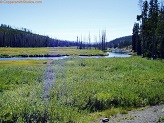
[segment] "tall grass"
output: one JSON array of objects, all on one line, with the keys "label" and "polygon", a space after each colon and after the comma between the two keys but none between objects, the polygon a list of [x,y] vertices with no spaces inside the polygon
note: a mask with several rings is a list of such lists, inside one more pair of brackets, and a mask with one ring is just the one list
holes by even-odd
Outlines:
[{"label": "tall grass", "polygon": [[86,55],[90,56],[95,55],[100,55],[102,56],[106,54],[102,51],[100,50],[90,49],[92,50],[86,49],[81,49],[83,50],[77,49],[75,48],[77,47],[55,47],[53,48],[0,48],[0,57],[17,57],[21,56],[26,57],[31,56],[29,57],[37,56],[41,56],[39,57],[46,56],[55,56],[66,55],[73,56]]},{"label": "tall grass", "polygon": [[12,48],[8,47],[10,48],[0,48],[0,57],[7,57],[22,56],[31,56],[40,55],[41,56],[46,55],[50,52],[51,48]]},{"label": "tall grass", "polygon": [[[54,105],[58,102],[65,107],[72,107],[72,109],[78,109],[77,114],[80,110],[82,114],[83,111],[92,112],[102,111],[107,109],[120,108],[122,112],[127,112],[123,109],[127,109],[130,107],[140,107],[148,105],[154,105],[159,104],[164,102],[164,61],[159,60],[155,61],[148,60],[137,57],[130,58],[123,58],[101,59],[71,59],[66,61],[64,67],[61,72],[57,75],[56,84],[55,88],[51,90],[51,97],[52,97],[50,109],[52,105]],[[66,71],[63,77],[61,74],[62,71]],[[56,117],[50,117],[53,119]],[[57,69],[58,65],[55,66]],[[73,111],[76,112],[76,110]]]},{"label": "tall grass", "polygon": [[28,60],[26,61],[0,61],[0,122],[28,122],[41,121],[44,116],[43,117],[44,106],[44,102],[42,98],[43,90],[43,84],[45,69],[46,65],[42,63],[46,61],[38,61]]},{"label": "tall grass", "polygon": [[42,62],[31,65],[20,65],[15,63],[10,66],[8,64],[1,66],[0,75],[2,74],[0,82],[5,82],[8,84],[1,84],[0,101],[0,117],[1,121],[6,122],[57,122],[61,123],[72,122],[89,122],[91,118],[95,118],[94,113],[103,111],[103,113],[98,113],[97,117],[100,116],[104,113],[106,117],[115,114],[118,112],[127,113],[128,108],[143,107],[141,106],[154,105],[164,103],[164,60],[156,60],[154,61],[145,59],[138,57],[132,57],[130,58],[113,58],[107,59],[103,58],[99,59],[84,59],[72,58],[63,60],[53,61],[51,66],[52,70],[56,71],[55,84],[50,90],[49,97],[46,103],[42,97],[43,91],[43,81],[42,77],[44,76],[45,66]]}]

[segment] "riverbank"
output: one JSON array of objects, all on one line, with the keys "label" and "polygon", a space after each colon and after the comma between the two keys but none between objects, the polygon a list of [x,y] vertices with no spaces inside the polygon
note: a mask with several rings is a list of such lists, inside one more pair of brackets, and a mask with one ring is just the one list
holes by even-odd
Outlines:
[{"label": "riverbank", "polygon": [[76,49],[76,47],[56,47],[52,48],[0,48],[0,57],[3,58],[20,57],[54,57],[71,56],[106,56],[106,53],[100,50],[90,49],[85,49],[79,50],[81,49]]}]

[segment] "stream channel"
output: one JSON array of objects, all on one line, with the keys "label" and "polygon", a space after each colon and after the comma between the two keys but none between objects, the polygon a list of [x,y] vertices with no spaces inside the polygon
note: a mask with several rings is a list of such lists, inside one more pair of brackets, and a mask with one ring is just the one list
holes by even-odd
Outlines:
[{"label": "stream channel", "polygon": [[[58,57],[18,57],[4,58],[0,58],[0,60],[43,60],[50,59],[57,60],[64,59],[72,57],[73,56],[60,56]],[[121,57],[131,57],[131,55],[126,54],[116,53],[108,52],[106,56],[76,56],[74,57],[83,58],[106,58]]]}]

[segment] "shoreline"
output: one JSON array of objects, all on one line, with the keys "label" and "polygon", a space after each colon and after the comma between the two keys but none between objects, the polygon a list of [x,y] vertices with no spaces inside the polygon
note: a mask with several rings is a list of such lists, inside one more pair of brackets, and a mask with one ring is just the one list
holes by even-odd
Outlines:
[{"label": "shoreline", "polygon": [[11,55],[13,56],[5,55],[1,55],[0,58],[14,58],[14,57],[18,58],[22,58],[35,57],[58,57],[71,56],[109,56],[107,54],[103,55],[105,54],[95,54],[97,55],[90,54],[86,55],[88,54],[73,55],[63,54],[51,55],[45,54],[47,55]]}]

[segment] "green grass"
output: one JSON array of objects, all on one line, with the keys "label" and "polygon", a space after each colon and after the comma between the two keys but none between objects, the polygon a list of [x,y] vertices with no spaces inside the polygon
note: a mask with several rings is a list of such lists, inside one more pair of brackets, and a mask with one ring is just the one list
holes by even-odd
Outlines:
[{"label": "green grass", "polygon": [[1,46],[0,51],[0,55],[1,57],[5,56],[3,57],[8,56],[19,56],[23,55],[27,56],[32,55],[45,55],[49,53],[51,49],[52,48],[2,48]]},{"label": "green grass", "polygon": [[0,100],[0,119],[4,122],[41,122],[44,118],[48,122],[57,122],[61,123],[72,122],[76,123],[78,122],[87,123],[101,117],[109,117],[118,113],[126,114],[128,110],[139,107],[164,103],[164,60],[149,60],[138,57],[132,57],[130,58],[113,58],[107,59],[103,58],[99,59],[83,59],[73,58],[62,60],[54,60],[51,68],[56,71],[55,86],[50,91],[49,98],[46,105],[42,97],[44,80],[42,78],[45,74],[46,65],[44,64],[46,61],[31,61],[16,62],[2,61],[0,63],[0,81],[1,85]]},{"label": "green grass", "polygon": [[43,78],[43,76],[45,68],[46,65],[43,64],[47,61],[45,60],[36,61],[34,60],[21,60],[19,61],[0,61],[0,92],[1,92],[5,90],[15,89],[15,87],[18,87],[26,85],[30,85],[36,83],[42,82]]},{"label": "green grass", "polygon": [[41,97],[43,93],[43,83],[46,66],[44,63],[47,61],[39,61],[29,60],[25,61],[21,60],[22,61],[0,61],[0,122],[29,122],[27,121],[34,119],[32,120],[36,121],[40,120],[43,114],[44,108],[43,104],[44,105],[43,101]]},{"label": "green grass", "polygon": [[85,49],[79,50],[81,49],[76,49],[76,47],[71,47],[73,48],[56,48],[52,50],[51,51],[52,54],[55,54],[58,55],[56,54],[69,55],[73,56],[86,55],[90,56],[95,55],[105,55],[105,53],[104,52],[100,50],[90,49]]},{"label": "green grass", "polygon": [[22,56],[26,56],[24,57],[31,56],[42,56],[53,55],[51,56],[66,55],[74,56],[85,55],[90,55],[88,56],[95,55],[105,55],[105,53],[100,50],[96,50],[92,49],[90,50],[85,49],[79,50],[81,49],[76,49],[76,47],[57,47],[53,48],[0,48],[0,57],[12,57],[17,56],[15,57]]},{"label": "green grass", "polygon": [[[103,116],[107,116],[112,115],[119,112],[123,114],[126,113],[130,109],[141,107],[149,105],[154,105],[159,104],[164,102],[164,60],[157,60],[155,61],[143,59],[139,57],[133,57],[131,58],[123,58],[101,59],[71,59],[66,61],[63,69],[59,73],[65,71],[65,75],[58,74],[56,81],[56,85],[54,89],[51,90],[51,95],[57,95],[56,99],[51,100],[52,106],[55,102],[59,102],[66,107],[78,108],[81,111],[88,111],[88,113],[101,112]],[[56,68],[60,65],[56,65],[55,68]],[[119,108],[116,111],[115,108]],[[104,114],[104,110],[108,110],[105,112]],[[112,111],[109,109],[113,109]]]}]

